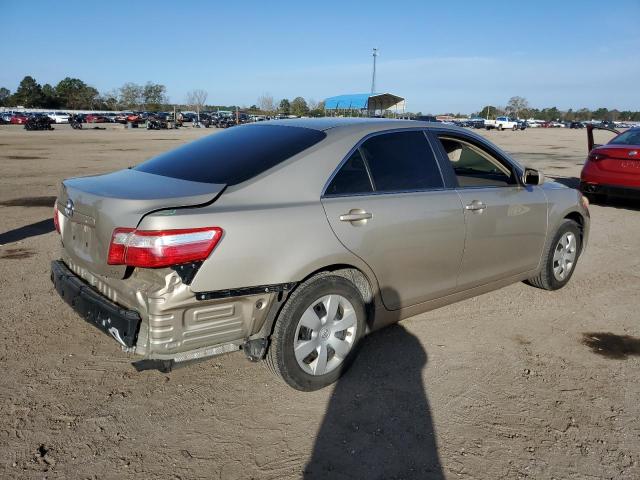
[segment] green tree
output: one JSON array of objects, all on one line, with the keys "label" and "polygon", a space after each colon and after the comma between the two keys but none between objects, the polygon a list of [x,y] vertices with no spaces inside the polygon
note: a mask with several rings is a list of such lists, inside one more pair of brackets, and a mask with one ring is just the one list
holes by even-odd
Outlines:
[{"label": "green tree", "polygon": [[33,107],[40,107],[43,103],[44,100],[41,87],[32,76],[25,76],[19,85],[15,93],[12,97],[12,101],[16,106]]},{"label": "green tree", "polygon": [[483,118],[484,119],[494,119],[498,116],[502,115],[503,111],[499,108],[494,106],[488,105],[483,108],[479,113],[479,117]]},{"label": "green tree", "polygon": [[606,108],[602,107],[592,112],[593,114],[593,118],[597,120],[610,120],[609,115],[610,117],[609,110]]},{"label": "green tree", "polygon": [[575,112],[575,119],[578,121],[584,121],[591,120],[592,116],[591,111],[586,108],[582,108]]},{"label": "green tree", "polygon": [[142,95],[145,109],[153,111],[158,111],[162,104],[166,103],[166,87],[161,84],[156,84],[148,81],[142,89]]},{"label": "green tree", "polygon": [[0,87],[0,106],[8,106],[11,95],[11,94],[10,90],[4,87]]},{"label": "green tree", "polygon": [[49,84],[42,85],[43,102],[42,106],[46,108],[50,108],[54,109],[60,107],[60,102],[56,91],[54,87]]},{"label": "green tree", "polygon": [[291,113],[296,116],[304,116],[308,114],[309,110],[308,106],[304,98],[300,97],[296,97],[291,103]]},{"label": "green tree", "polygon": [[55,88],[57,96],[62,106],[72,109],[93,108],[100,93],[94,88],[86,84],[81,80],[76,78],[66,77],[57,84]]},{"label": "green tree", "polygon": [[324,108],[324,103],[323,101],[319,102],[315,103],[317,102],[310,101],[310,103],[313,102],[313,105],[310,105],[309,112],[309,116],[316,117],[321,117],[325,115]]},{"label": "green tree", "polygon": [[278,109],[281,114],[285,115],[289,115],[291,111],[291,107],[290,103],[288,99],[282,99],[280,102],[279,107]]}]

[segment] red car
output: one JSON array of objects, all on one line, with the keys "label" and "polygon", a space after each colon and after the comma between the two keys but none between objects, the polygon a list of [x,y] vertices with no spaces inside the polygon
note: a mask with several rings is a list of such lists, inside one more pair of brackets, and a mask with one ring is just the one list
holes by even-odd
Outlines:
[{"label": "red car", "polygon": [[15,124],[22,125],[26,123],[28,119],[28,117],[22,114],[15,114],[11,117],[10,122],[10,124]]},{"label": "red car", "polygon": [[109,119],[104,116],[105,115],[93,114],[88,114],[85,119],[86,123],[105,123],[109,122]]},{"label": "red car", "polygon": [[143,120],[139,114],[132,113],[126,116],[126,120],[127,122],[136,123],[141,123],[144,121]]},{"label": "red car", "polygon": [[[581,173],[580,189],[586,195],[596,201],[602,201],[606,199],[607,195],[640,198],[640,127],[632,128],[621,133],[613,128],[602,126],[587,125],[589,154]],[[618,134],[607,143],[602,145],[594,145],[593,130],[604,130]]]}]

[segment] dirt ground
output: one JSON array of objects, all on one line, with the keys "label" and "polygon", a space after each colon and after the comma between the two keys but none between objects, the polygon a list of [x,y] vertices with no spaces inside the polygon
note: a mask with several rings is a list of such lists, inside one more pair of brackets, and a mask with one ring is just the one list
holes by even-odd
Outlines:
[{"label": "dirt ground", "polygon": [[[110,126],[105,130],[72,131],[64,125],[51,132],[28,132],[17,126],[1,126],[0,135],[0,478],[290,479],[531,478],[537,479],[640,478],[640,204],[624,202],[592,206],[591,241],[568,287],[552,293],[519,284],[410,319],[368,337],[353,368],[335,387],[312,393],[300,393],[280,383],[261,366],[247,362],[240,351],[164,374],[154,371],[136,373],[116,343],[75,315],[56,295],[49,279],[49,262],[57,258],[58,239],[50,219],[58,182],[67,177],[111,171],[130,165],[212,131],[201,129],[157,132]],[[586,153],[586,132],[562,129],[532,129],[522,132],[481,132],[520,160],[574,186]]]}]

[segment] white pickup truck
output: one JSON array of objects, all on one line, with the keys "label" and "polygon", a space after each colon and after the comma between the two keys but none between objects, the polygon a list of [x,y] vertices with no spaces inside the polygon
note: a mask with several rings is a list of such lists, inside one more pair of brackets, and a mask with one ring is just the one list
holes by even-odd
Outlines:
[{"label": "white pickup truck", "polygon": [[501,116],[496,118],[496,120],[485,120],[484,125],[487,130],[495,129],[499,130],[510,129],[514,131],[520,128],[520,124],[517,119],[505,116]]}]

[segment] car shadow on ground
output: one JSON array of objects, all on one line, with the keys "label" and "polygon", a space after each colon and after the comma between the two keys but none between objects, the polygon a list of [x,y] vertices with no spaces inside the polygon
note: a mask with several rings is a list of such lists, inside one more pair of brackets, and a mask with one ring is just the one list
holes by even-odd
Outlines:
[{"label": "car shadow on ground", "polygon": [[374,333],[364,339],[357,357],[350,369],[337,383],[315,443],[312,456],[305,468],[304,479],[380,479],[401,478],[444,479],[439,459],[435,432],[422,375],[428,360],[427,354],[417,338],[400,325],[396,324]]},{"label": "car shadow on ground", "polygon": [[41,221],[20,227],[6,232],[0,233],[0,246],[19,241],[28,238],[49,233],[55,230],[55,227],[52,219],[46,219]]},{"label": "car shadow on ground", "polygon": [[[640,211],[640,200],[628,198],[608,196],[607,198],[601,201],[592,201],[591,203],[604,207],[607,207],[637,211]],[[556,182],[575,189],[579,189],[580,179],[576,177],[553,176],[549,176],[550,179]]]}]

